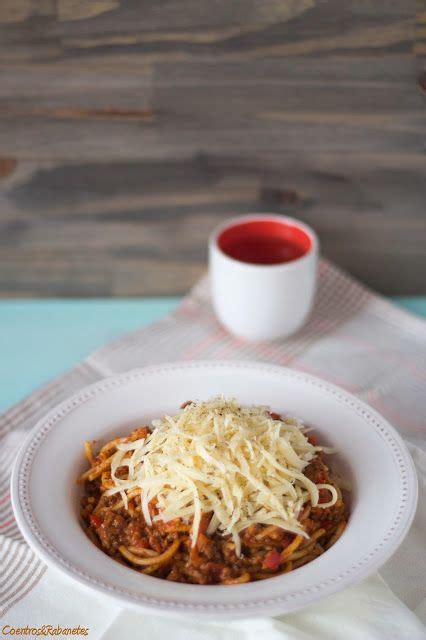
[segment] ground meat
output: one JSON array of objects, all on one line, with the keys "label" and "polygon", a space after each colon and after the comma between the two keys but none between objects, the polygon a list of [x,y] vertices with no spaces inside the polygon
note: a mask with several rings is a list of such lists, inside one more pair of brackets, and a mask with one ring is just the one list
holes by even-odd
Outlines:
[{"label": "ground meat", "polygon": [[[231,536],[223,536],[218,532],[210,536],[206,534],[212,514],[202,514],[196,546],[192,544],[190,533],[191,524],[178,519],[167,522],[155,521],[148,527],[141,511],[139,497],[135,498],[131,511],[118,504],[121,499],[119,495],[107,496],[101,494],[99,479],[93,482],[86,482],[86,496],[82,498],[82,516],[92,536],[106,553],[123,564],[133,565],[125,559],[119,550],[121,545],[127,548],[148,549],[160,554],[168,550],[176,539],[182,540],[173,558],[156,568],[152,575],[173,581],[196,584],[220,584],[234,581],[248,572],[251,580],[276,575],[285,569],[286,559],[281,560],[281,554],[296,537],[279,527],[260,524],[252,525],[241,532],[241,557],[236,556],[234,543]],[[308,502],[303,522],[308,535],[322,527],[326,531],[319,540],[320,544],[326,543],[333,536],[338,523],[347,519],[345,507],[342,503],[330,508],[311,508]],[[304,473],[316,484],[329,483],[329,471],[320,454],[305,468]],[[154,502],[148,506],[153,519],[158,511]],[[320,494],[321,499],[328,500],[328,496]]]},{"label": "ground meat", "polygon": [[126,544],[129,546],[143,548],[147,548],[150,546],[148,537],[146,534],[146,526],[143,517],[140,515],[131,519],[126,528],[125,534],[126,540]]},{"label": "ground meat", "polygon": [[314,460],[312,460],[309,464],[303,471],[304,475],[305,475],[313,482],[317,484],[322,484],[328,482],[328,468],[322,460],[322,456],[318,455]]},{"label": "ground meat", "polygon": [[163,552],[163,544],[165,549],[168,547],[167,543],[164,539],[160,532],[153,528],[148,531],[148,537],[149,543],[151,548],[159,553]]},{"label": "ground meat", "polygon": [[126,542],[126,536],[125,532],[126,522],[124,517],[112,511],[107,511],[105,514],[101,524],[96,530],[102,545],[107,551],[114,551],[121,545]]},{"label": "ground meat", "polygon": [[86,496],[95,496],[95,497],[99,496],[100,490],[100,481],[101,480],[97,479],[94,481],[90,481],[86,480],[85,482],[85,486],[84,487]]},{"label": "ground meat", "polygon": [[[315,529],[315,523],[321,522],[322,526],[327,529],[344,518],[345,514],[345,507],[342,503],[328,508],[317,507],[311,509],[309,519],[311,523],[311,527]],[[304,469],[304,474],[310,479],[317,484],[330,483],[329,470],[322,459],[322,455],[320,454]],[[329,501],[329,492],[320,488],[319,495],[319,503]]]}]

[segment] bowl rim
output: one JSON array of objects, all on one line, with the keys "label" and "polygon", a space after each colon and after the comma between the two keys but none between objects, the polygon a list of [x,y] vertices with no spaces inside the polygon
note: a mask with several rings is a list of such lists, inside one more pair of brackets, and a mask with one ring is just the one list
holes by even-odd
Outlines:
[{"label": "bowl rim", "polygon": [[[292,377],[324,390],[351,408],[369,422],[391,446],[398,455],[405,499],[400,501],[398,513],[394,523],[382,540],[367,556],[338,575],[314,586],[321,591],[321,597],[330,595],[359,582],[383,565],[401,544],[411,525],[416,511],[418,492],[417,476],[412,458],[400,435],[385,418],[363,401],[336,385],[320,378],[300,371],[263,362],[241,361],[205,361],[173,362],[134,369],[110,376],[84,387],[57,405],[38,421],[28,434],[20,448],[14,462],[11,479],[11,495],[13,511],[18,525],[25,539],[34,552],[49,566],[59,571],[85,588],[102,593],[131,607],[155,609],[156,613],[176,616],[192,614],[205,618],[212,618],[218,615],[223,619],[246,617],[258,614],[260,606],[269,615],[277,615],[283,612],[290,597],[286,595],[262,600],[250,601],[247,605],[235,604],[222,605],[215,603],[210,605],[173,602],[160,600],[149,596],[144,597],[99,581],[88,573],[82,572],[59,553],[45,537],[41,527],[32,511],[28,493],[28,481],[33,457],[55,424],[81,405],[98,395],[136,379],[157,373],[209,367],[224,368],[253,369]],[[313,588],[307,587],[291,594],[291,611],[295,611],[309,605],[302,597]],[[244,589],[248,585],[233,585],[233,589]],[[202,585],[203,590],[218,588]],[[267,580],[279,580],[281,575]]]}]

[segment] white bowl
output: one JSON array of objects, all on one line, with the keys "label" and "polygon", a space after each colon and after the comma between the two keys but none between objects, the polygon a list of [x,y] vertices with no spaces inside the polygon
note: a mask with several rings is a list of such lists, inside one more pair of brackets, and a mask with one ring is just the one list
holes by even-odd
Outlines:
[{"label": "white bowl", "polygon": [[[17,522],[28,543],[43,560],[82,585],[119,599],[125,604],[147,607],[163,613],[192,615],[205,618],[232,618],[263,614],[279,614],[296,610],[361,580],[385,562],[397,548],[408,530],[414,514],[417,496],[417,482],[412,460],[400,437],[383,417],[348,393],[329,383],[303,373],[266,364],[239,362],[193,362],[162,365],[136,370],[104,380],[86,388],[58,406],[36,425],[18,454],[12,476],[12,501]],[[75,480],[84,467],[83,444],[86,439],[106,440],[117,434],[124,435],[131,429],[165,413],[175,412],[183,401],[190,399],[205,399],[219,393],[236,397],[241,403],[268,404],[275,411],[297,416],[316,429],[322,441],[339,449],[332,465],[353,484],[351,514],[346,531],[334,546],[314,561],[290,573],[258,582],[228,586],[204,586],[175,583],[143,575],[114,561],[92,544],[81,530],[78,515],[79,490]]]}]

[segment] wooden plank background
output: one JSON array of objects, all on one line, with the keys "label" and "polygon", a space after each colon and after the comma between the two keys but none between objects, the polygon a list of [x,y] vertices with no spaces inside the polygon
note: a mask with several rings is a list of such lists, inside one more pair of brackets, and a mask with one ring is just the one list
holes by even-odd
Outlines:
[{"label": "wooden plank background", "polygon": [[426,9],[408,0],[242,0],[236,3],[210,0],[0,0],[0,296],[123,296],[184,293],[205,268],[207,234],[219,221],[236,212],[273,211],[296,216],[316,227],[325,255],[385,294],[426,294],[425,132],[423,56],[426,52]]}]

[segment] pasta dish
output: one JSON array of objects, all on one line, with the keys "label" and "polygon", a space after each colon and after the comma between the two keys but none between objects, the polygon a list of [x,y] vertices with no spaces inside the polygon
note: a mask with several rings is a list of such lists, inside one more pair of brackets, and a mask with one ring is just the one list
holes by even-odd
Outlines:
[{"label": "pasta dish", "polygon": [[115,438],[99,448],[92,442],[85,442],[85,453],[90,467],[78,479],[85,489],[81,503],[81,516],[85,532],[100,549],[119,562],[145,574],[177,582],[199,584],[236,584],[265,579],[294,570],[318,557],[337,541],[345,529],[348,513],[342,493],[342,483],[332,475],[323,456],[334,451],[318,444],[316,438],[298,419],[273,413],[266,406],[245,406],[232,399],[217,397],[206,401],[189,401],[173,416],[166,416],[134,430],[128,436]]}]

